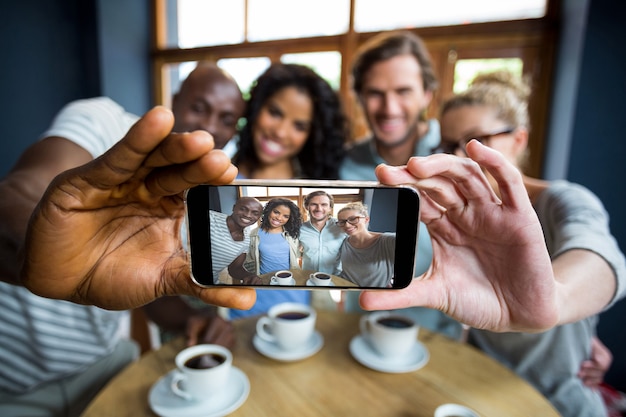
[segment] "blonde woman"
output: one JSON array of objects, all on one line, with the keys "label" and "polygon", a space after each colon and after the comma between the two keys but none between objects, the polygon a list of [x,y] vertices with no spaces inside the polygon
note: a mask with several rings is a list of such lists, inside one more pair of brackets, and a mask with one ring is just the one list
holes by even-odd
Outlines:
[{"label": "blonde woman", "polygon": [[370,219],[366,206],[359,202],[346,204],[337,214],[337,224],[348,236],[344,241],[340,249],[342,269],[341,276],[362,287],[391,287],[394,272],[394,266],[396,237],[395,233],[388,233],[372,232],[368,230]]}]

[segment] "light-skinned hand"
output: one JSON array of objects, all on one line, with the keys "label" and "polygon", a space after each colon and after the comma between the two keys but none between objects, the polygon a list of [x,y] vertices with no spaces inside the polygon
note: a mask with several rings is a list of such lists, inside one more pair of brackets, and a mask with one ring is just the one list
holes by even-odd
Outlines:
[{"label": "light-skinned hand", "polygon": [[[460,322],[473,327],[495,331],[541,331],[553,327],[559,319],[556,292],[557,285],[541,227],[523,184],[521,173],[498,152],[483,145],[477,141],[471,141],[467,146],[468,159],[444,154],[412,158],[404,167],[378,166],[376,173],[382,184],[412,184],[421,191],[421,220],[427,225],[433,246],[433,261],[429,269],[405,289],[396,291],[364,291],[359,299],[363,308],[370,310],[423,306],[440,310]],[[487,170],[497,182],[501,197],[497,196],[481,169]]]}]

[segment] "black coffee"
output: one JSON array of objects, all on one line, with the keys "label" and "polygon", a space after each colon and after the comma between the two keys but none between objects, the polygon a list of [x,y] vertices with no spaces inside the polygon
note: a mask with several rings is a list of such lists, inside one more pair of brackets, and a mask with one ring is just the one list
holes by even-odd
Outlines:
[{"label": "black coffee", "polygon": [[284,273],[280,273],[276,275],[277,277],[282,278],[288,278],[292,275],[291,274],[283,272]]},{"label": "black coffee", "polygon": [[306,312],[284,312],[279,314],[275,317],[282,319],[289,320],[298,320],[306,318],[310,315]]},{"label": "black coffee", "polygon": [[386,317],[378,320],[378,323],[386,327],[395,328],[407,328],[412,326],[414,324],[409,320],[404,318],[398,317]]},{"label": "black coffee", "polygon": [[330,276],[326,274],[317,274],[314,276],[318,279],[327,280],[325,279],[330,279]]},{"label": "black coffee", "polygon": [[209,369],[224,363],[226,359],[223,355],[213,353],[211,354],[203,354],[197,355],[187,360],[184,365],[185,367],[195,369]]}]

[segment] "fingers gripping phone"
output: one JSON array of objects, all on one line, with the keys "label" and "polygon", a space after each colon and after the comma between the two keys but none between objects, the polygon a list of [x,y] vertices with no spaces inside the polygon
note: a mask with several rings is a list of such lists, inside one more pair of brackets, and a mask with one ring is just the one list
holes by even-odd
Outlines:
[{"label": "fingers gripping phone", "polygon": [[188,247],[190,251],[192,280],[202,287],[229,286],[322,289],[397,289],[407,287],[413,277],[419,226],[419,195],[411,186],[384,186],[375,182],[294,180],[237,180],[230,184],[221,186],[201,185],[187,190],[185,194]]}]

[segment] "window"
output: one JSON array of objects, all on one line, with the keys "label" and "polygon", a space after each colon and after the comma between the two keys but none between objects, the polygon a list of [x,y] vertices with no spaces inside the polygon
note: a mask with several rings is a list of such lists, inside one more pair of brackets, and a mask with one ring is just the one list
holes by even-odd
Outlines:
[{"label": "window", "polygon": [[404,28],[415,32],[424,40],[432,56],[440,84],[428,113],[430,117],[437,117],[440,103],[448,95],[463,88],[476,73],[484,69],[507,67],[530,78],[533,85],[533,94],[530,99],[532,130],[530,140],[531,155],[528,174],[540,175],[555,41],[557,2],[546,0],[441,0],[437,1],[411,0],[240,0],[221,2],[214,0],[152,0],[155,13],[155,48],[153,53],[154,87],[157,104],[169,104],[180,83],[199,60],[212,60],[233,75],[246,97],[254,80],[273,62],[300,63],[311,67],[339,91],[353,126],[351,141],[368,133],[350,89],[350,69],[351,59],[359,45],[379,31]]}]

